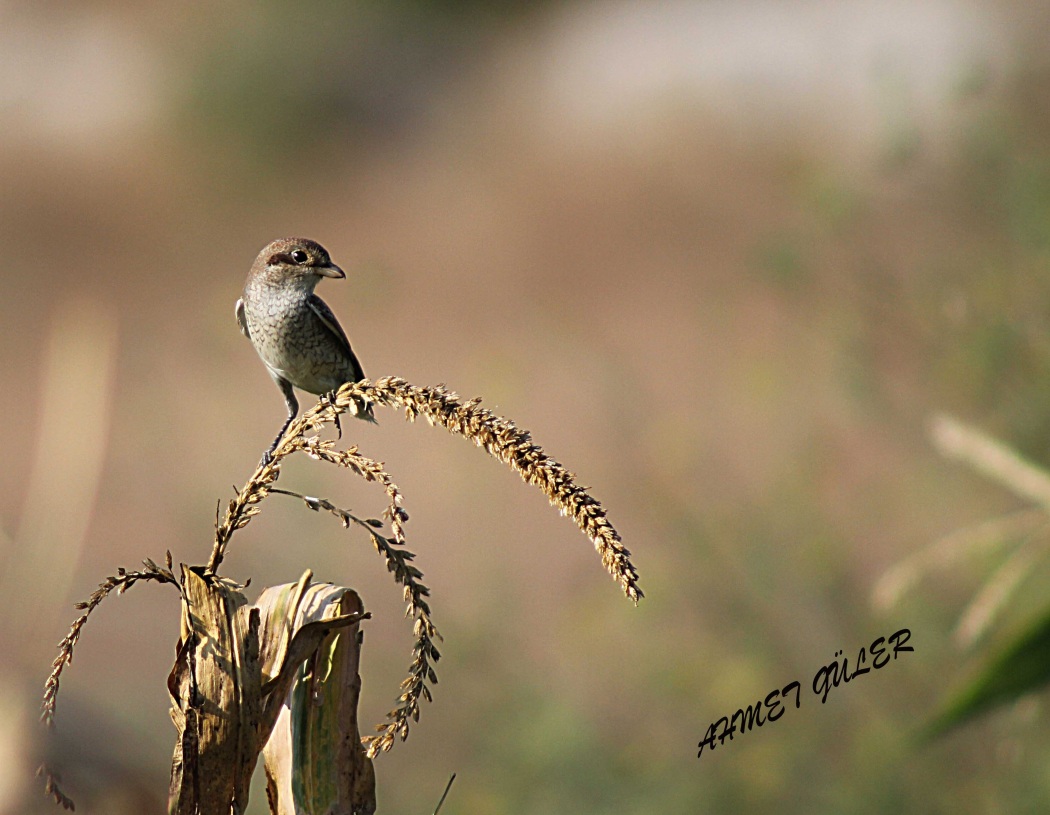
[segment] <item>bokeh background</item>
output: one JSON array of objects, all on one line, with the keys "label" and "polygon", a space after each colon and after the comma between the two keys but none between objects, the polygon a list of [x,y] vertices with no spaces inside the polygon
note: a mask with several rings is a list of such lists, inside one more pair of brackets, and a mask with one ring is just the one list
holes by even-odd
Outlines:
[{"label": "bokeh background", "polygon": [[[0,433],[0,813],[51,812],[31,772],[49,754],[83,813],[162,812],[173,740],[165,684],[179,628],[176,593],[146,584],[105,603],[91,619],[61,689],[56,733],[45,740],[36,722],[41,686],[78,601],[116,569],[171,550],[177,562],[205,561],[217,503],[246,478],[283,418],[283,401],[233,320],[233,305],[254,255],[272,238],[297,233],[321,240],[350,275],[321,286],[369,373],[449,386],[515,419],[595,491],[636,557],[647,599],[633,609],[604,573],[588,541],[509,471],[459,439],[384,412],[377,427],[347,426],[347,437],[387,464],[406,494],[409,542],[431,588],[435,620],[446,636],[435,699],[407,741],[377,760],[380,812],[431,812],[450,773],[459,773],[443,813],[1043,812],[1050,797],[1048,713],[1037,695],[923,746],[912,735],[989,653],[1041,605],[1049,577],[1044,521],[1021,498],[940,454],[930,439],[930,418],[946,412],[978,426],[1037,463],[1050,464],[1050,2],[677,0],[599,2],[144,2],[0,3]],[[410,632],[398,594],[364,537],[277,495],[232,545],[226,573],[259,587],[297,579],[303,570],[356,587],[372,612],[364,649],[362,725],[383,720],[409,661]],[[803,683],[802,708],[697,760],[696,747],[711,722],[794,680]],[[817,700],[808,685],[820,666],[907,626],[916,651]],[[281,483],[375,516],[385,500],[374,486],[309,461],[290,462]],[[897,563],[1003,517],[1021,532],[976,534],[880,604],[878,588]],[[960,633],[977,600],[988,624]],[[250,811],[266,811],[259,786]]]}]

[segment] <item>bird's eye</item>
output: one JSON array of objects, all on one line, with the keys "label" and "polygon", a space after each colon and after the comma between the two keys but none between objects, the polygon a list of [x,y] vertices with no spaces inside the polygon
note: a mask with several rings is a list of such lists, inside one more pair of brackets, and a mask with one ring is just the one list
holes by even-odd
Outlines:
[{"label": "bird's eye", "polygon": [[306,262],[308,258],[307,254],[301,250],[295,250],[290,255],[293,261],[297,264],[301,264]]}]

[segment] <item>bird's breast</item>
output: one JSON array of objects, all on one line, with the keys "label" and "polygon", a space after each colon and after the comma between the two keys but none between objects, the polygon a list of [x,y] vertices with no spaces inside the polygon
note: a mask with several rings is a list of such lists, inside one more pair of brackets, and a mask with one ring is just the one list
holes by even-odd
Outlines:
[{"label": "bird's breast", "polygon": [[348,367],[346,355],[339,343],[322,321],[310,307],[307,298],[281,292],[263,293],[245,291],[245,315],[254,347],[272,374],[287,380],[300,389],[311,393],[322,394],[337,388],[353,376]]}]

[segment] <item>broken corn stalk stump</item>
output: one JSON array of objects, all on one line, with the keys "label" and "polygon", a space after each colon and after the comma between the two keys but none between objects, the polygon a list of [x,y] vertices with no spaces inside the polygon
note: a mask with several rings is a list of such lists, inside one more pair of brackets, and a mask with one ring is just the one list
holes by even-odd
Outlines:
[{"label": "broken corn stalk stump", "polygon": [[333,815],[372,815],[375,810],[374,774],[359,737],[356,708],[359,692],[360,621],[368,617],[356,592],[329,584],[312,584],[310,570],[296,583],[265,590],[256,606],[249,605],[238,583],[207,573],[205,568],[181,565],[182,633],[168,684],[172,700],[171,716],[177,731],[169,792],[169,815],[197,815],[201,813],[243,813],[247,805],[251,776],[261,754],[266,748],[267,790],[271,812],[288,815],[324,812]]}]

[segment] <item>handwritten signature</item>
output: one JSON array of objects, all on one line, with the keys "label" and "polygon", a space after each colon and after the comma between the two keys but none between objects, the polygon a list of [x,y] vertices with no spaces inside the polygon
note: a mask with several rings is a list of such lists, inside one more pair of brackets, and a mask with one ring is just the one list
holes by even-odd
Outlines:
[{"label": "handwritten signature", "polygon": [[[831,690],[873,670],[881,669],[901,653],[914,651],[913,647],[906,644],[911,638],[911,630],[904,628],[887,637],[879,637],[867,648],[860,648],[851,674],[849,660],[846,656],[839,660],[844,651],[836,651],[834,660],[817,670],[812,681],[812,691],[825,703]],[[795,709],[801,708],[801,684],[797,681],[792,681],[782,688],[770,691],[765,697],[746,707],[739,709],[729,717],[723,716],[711,724],[702,740],[698,744],[698,759],[702,756],[705,746],[712,751],[727,740],[732,741],[737,732],[743,734],[781,718],[793,700]],[[870,666],[865,665],[870,657]]]}]

